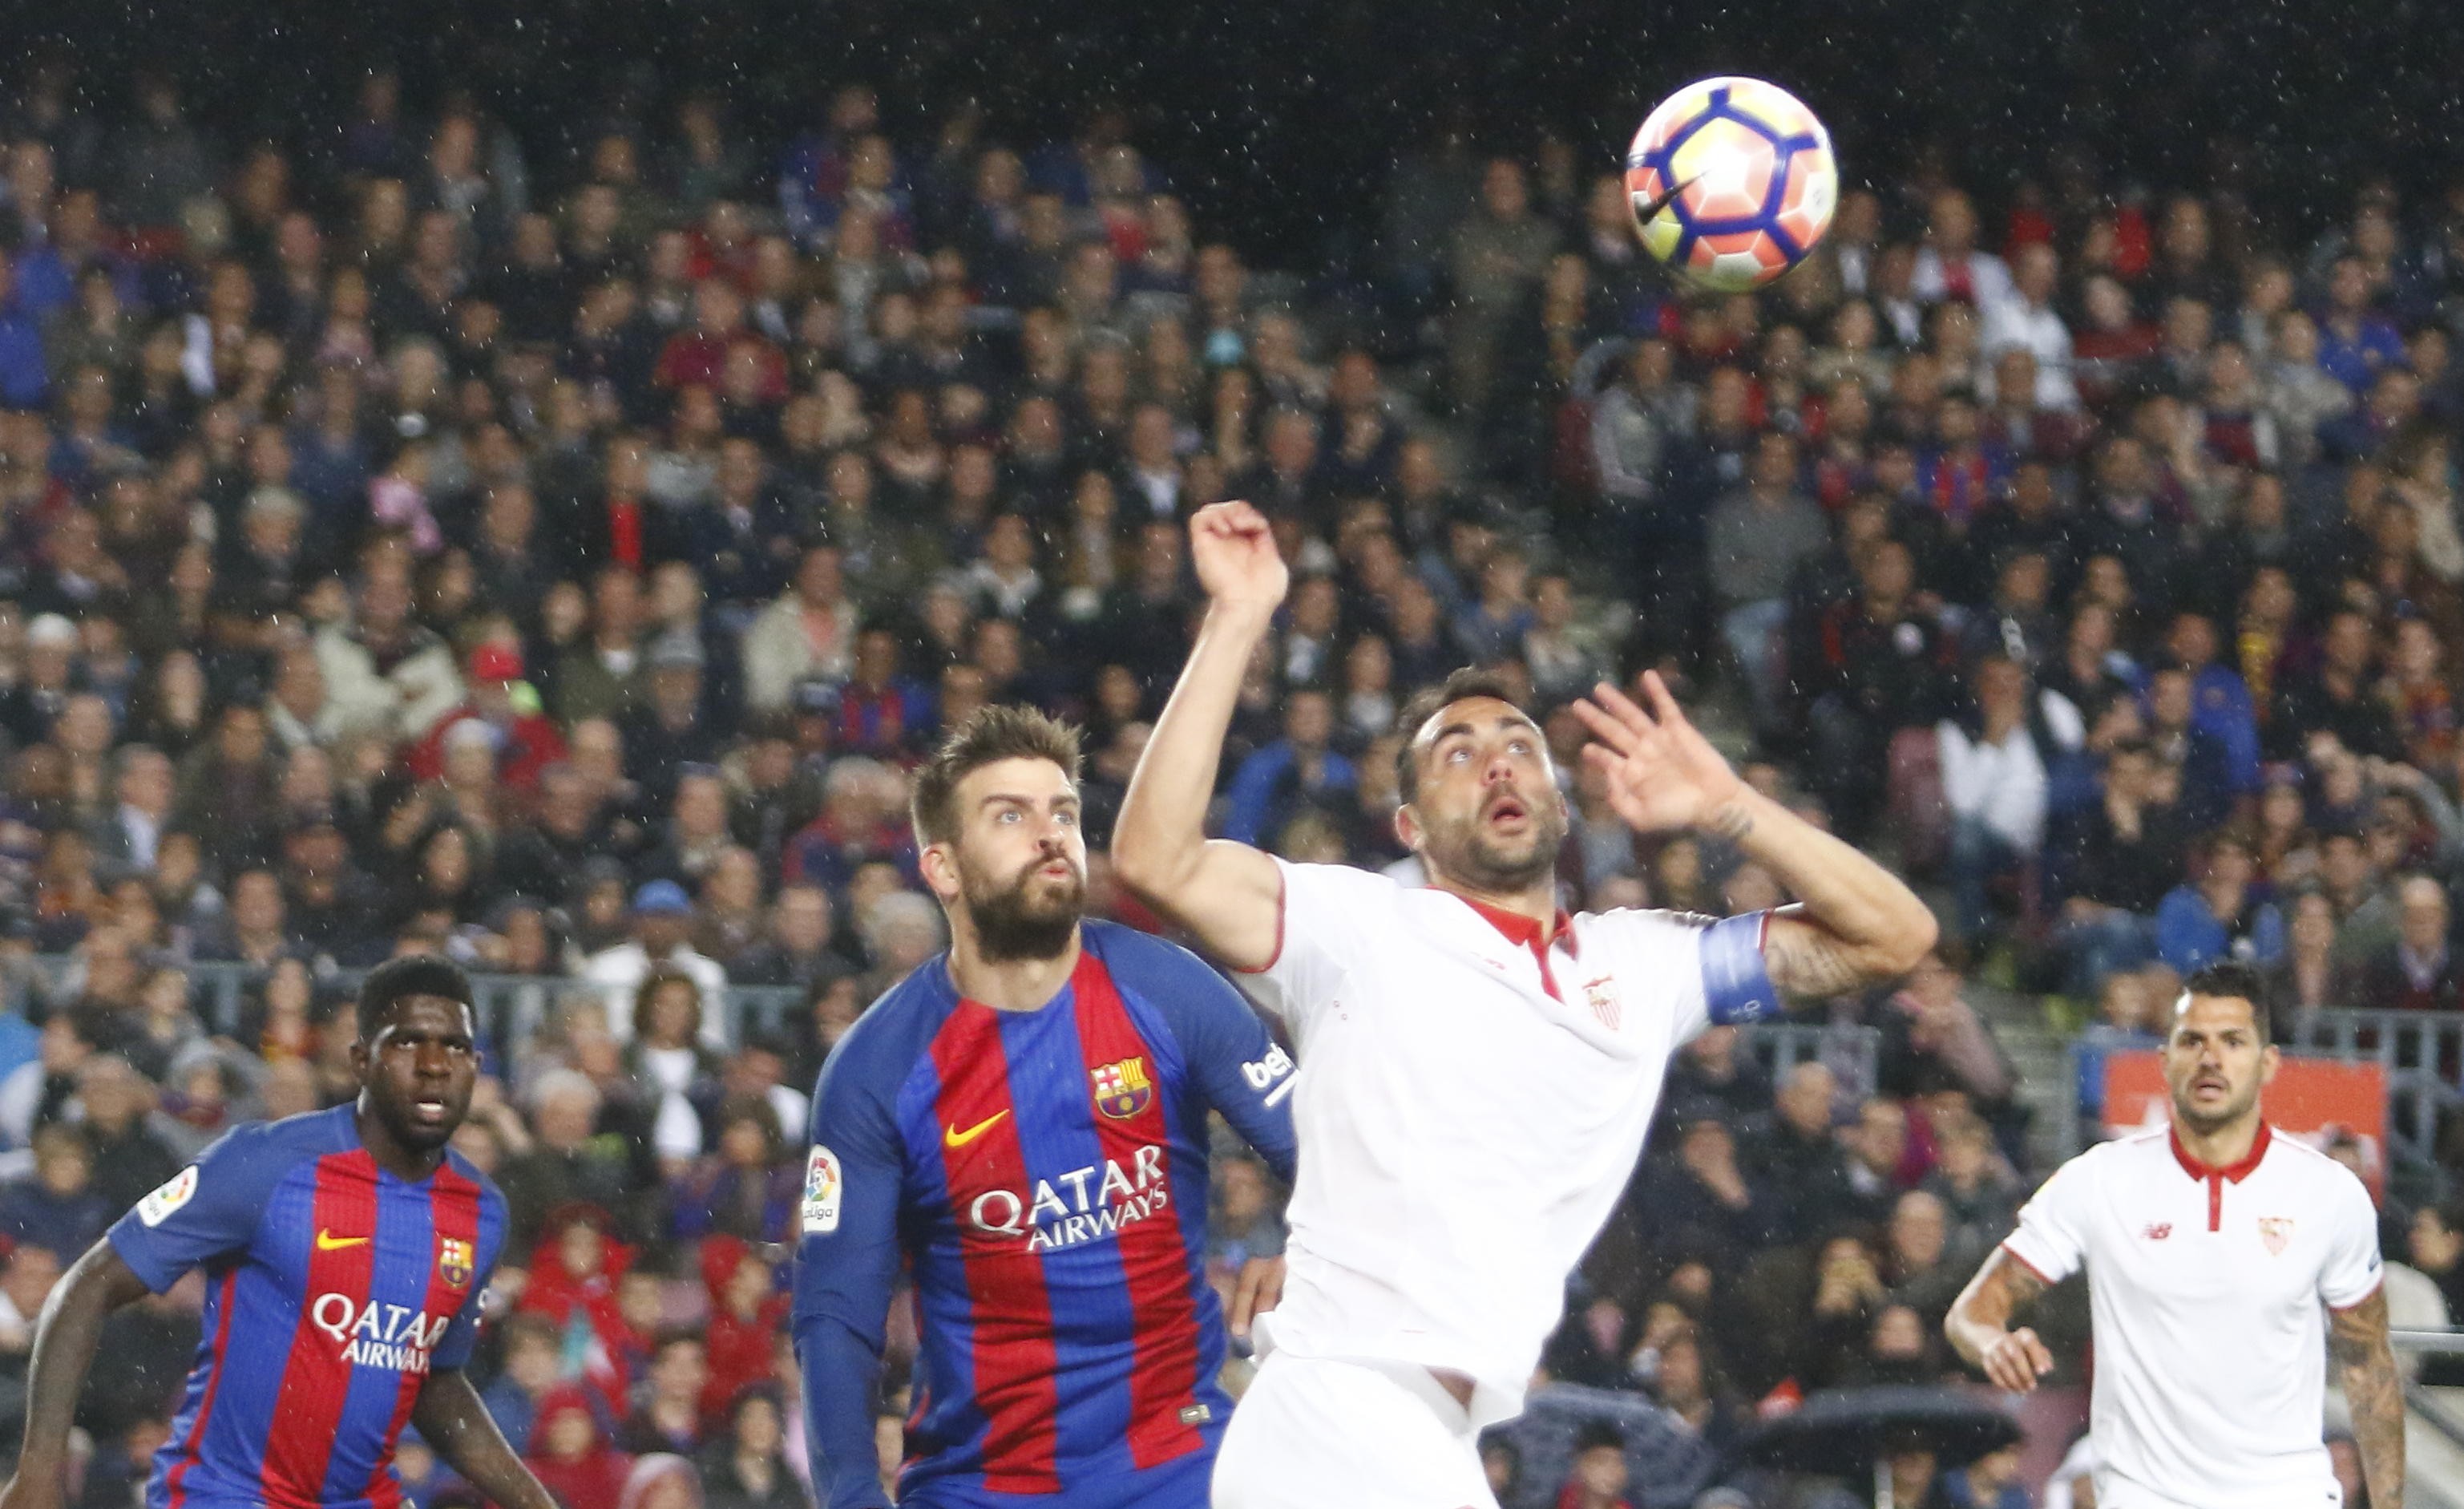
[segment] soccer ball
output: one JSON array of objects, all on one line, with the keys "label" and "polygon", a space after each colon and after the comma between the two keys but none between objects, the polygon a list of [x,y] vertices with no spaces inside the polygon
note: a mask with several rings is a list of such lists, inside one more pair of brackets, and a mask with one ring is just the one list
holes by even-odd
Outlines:
[{"label": "soccer ball", "polygon": [[1714,292],[1745,292],[1771,282],[1808,255],[1830,225],[1837,196],[1837,168],[1827,131],[1807,106],[1777,85],[1747,77],[1718,77],[1692,83],[1662,101],[1642,123],[1630,146],[1624,178],[1644,247],[1684,281]]}]

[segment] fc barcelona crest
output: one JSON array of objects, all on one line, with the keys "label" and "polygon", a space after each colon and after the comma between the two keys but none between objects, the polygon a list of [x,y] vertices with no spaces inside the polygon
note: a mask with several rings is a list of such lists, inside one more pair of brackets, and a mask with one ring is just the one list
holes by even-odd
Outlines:
[{"label": "fc barcelona crest", "polygon": [[1133,1056],[1094,1068],[1091,1072],[1094,1104],[1105,1117],[1117,1120],[1131,1120],[1145,1110],[1153,1098],[1153,1088],[1141,1056]]},{"label": "fc barcelona crest", "polygon": [[2286,1217],[2262,1217],[2256,1221],[2261,1241],[2272,1256],[2280,1254],[2290,1243],[2294,1228],[2294,1219]]},{"label": "fc barcelona crest", "polygon": [[474,1261],[472,1244],[461,1239],[448,1237],[441,1240],[438,1261],[439,1275],[448,1286],[457,1290],[467,1288],[473,1276]]}]

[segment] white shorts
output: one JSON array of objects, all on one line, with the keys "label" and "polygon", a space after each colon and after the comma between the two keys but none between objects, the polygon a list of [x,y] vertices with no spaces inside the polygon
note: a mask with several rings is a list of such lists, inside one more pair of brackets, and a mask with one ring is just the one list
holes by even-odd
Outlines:
[{"label": "white shorts", "polygon": [[1220,1448],[1213,1478],[1212,1509],[1495,1509],[1466,1411],[1425,1368],[1413,1364],[1316,1360],[1278,1350],[1268,1355],[1236,1408]]}]

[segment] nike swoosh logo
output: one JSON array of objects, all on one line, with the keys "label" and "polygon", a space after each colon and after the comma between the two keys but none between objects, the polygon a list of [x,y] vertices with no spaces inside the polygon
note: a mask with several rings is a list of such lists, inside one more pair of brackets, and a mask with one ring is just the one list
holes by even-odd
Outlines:
[{"label": "nike swoosh logo", "polygon": [[1003,1110],[962,1131],[955,1126],[945,1126],[945,1145],[953,1149],[964,1146],[978,1139],[1009,1114],[1007,1110]]},{"label": "nike swoosh logo", "polygon": [[1669,189],[1657,198],[1636,210],[1635,214],[1638,224],[1647,224],[1658,217],[1664,210],[1696,180],[1689,180]]},{"label": "nike swoosh logo", "polygon": [[321,1228],[317,1234],[316,1243],[317,1249],[321,1252],[330,1252],[367,1244],[373,1239],[367,1236],[337,1237],[328,1231]]}]

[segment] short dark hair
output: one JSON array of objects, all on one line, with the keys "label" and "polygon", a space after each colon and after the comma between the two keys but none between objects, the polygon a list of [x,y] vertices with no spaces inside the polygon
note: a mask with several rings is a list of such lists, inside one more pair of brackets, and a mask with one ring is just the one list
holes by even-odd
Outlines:
[{"label": "short dark hair", "polygon": [[995,704],[982,707],[950,734],[916,773],[911,802],[911,815],[920,842],[926,845],[955,841],[962,822],[956,809],[956,788],[965,776],[985,766],[1008,759],[1043,759],[1058,765],[1074,787],[1080,777],[1082,738],[1078,727],[1027,705]]},{"label": "short dark hair", "polygon": [[1394,727],[1403,738],[1396,752],[1396,773],[1400,801],[1407,806],[1416,799],[1418,777],[1418,734],[1428,721],[1452,702],[1474,698],[1488,698],[1503,701],[1529,716],[1530,711],[1522,703],[1520,688],[1505,672],[1475,666],[1463,666],[1450,673],[1442,681],[1417,692],[1399,710]]},{"label": "short dark hair", "polygon": [[371,1042],[384,1028],[386,1015],[399,1001],[411,996],[439,996],[470,1008],[474,1005],[474,995],[468,974],[452,961],[436,954],[420,953],[392,958],[369,972],[360,988],[357,1010],[357,1028],[361,1042]]},{"label": "short dark hair", "polygon": [[2255,1024],[2262,1042],[2273,1041],[2271,1013],[2266,1001],[2264,982],[2255,967],[2236,960],[2216,960],[2201,966],[2184,981],[2184,998],[2191,996],[2244,1000],[2251,1008]]}]

